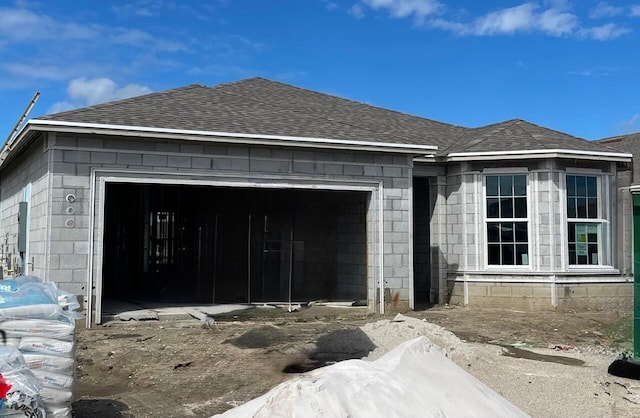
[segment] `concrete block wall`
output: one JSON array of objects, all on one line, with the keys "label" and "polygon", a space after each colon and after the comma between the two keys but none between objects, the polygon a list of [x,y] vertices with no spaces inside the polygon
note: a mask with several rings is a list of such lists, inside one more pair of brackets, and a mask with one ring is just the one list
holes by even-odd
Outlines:
[{"label": "concrete block wall", "polygon": [[[369,230],[367,251],[369,260],[378,255],[377,246],[382,244],[384,255],[384,286],[391,299],[393,307],[400,309],[408,307],[410,282],[412,276],[410,243],[411,159],[405,155],[400,155],[332,150],[317,150],[262,147],[180,141],[151,140],[67,135],[58,134],[53,137],[53,197],[51,239],[61,246],[51,253],[52,269],[51,274],[63,287],[82,293],[87,277],[89,238],[90,187],[89,180],[92,169],[105,170],[101,175],[156,179],[160,178],[233,182],[280,183],[312,187],[320,183],[345,186],[377,188],[382,183],[383,207],[384,243],[378,243],[375,231]],[[355,286],[363,277],[363,266],[349,266],[345,282]],[[366,273],[369,293],[367,297],[371,303],[378,273],[369,267]],[[379,218],[377,203],[372,201],[366,209],[369,225]],[[100,251],[101,227],[96,224],[95,237],[95,251]],[[365,235],[357,230],[348,240],[361,240]],[[77,199],[71,204],[64,198],[72,193]],[[94,273],[98,273],[98,266],[94,264]],[[96,207],[100,204],[95,197]]]},{"label": "concrete block wall", "polygon": [[[554,310],[555,308],[552,303],[552,292],[551,288],[554,284],[528,283],[503,283],[481,282],[468,282],[466,292],[467,292],[466,299],[467,303],[472,306],[506,309],[514,309],[530,311],[549,310]],[[451,295],[450,304],[461,305],[465,305],[465,282],[456,281],[451,284]]]},{"label": "concrete block wall", "polygon": [[[22,153],[20,162],[11,162],[7,164],[2,173],[2,187],[0,191],[0,258],[4,277],[11,277],[26,272],[48,280],[46,266],[49,188],[48,159],[48,145],[45,138],[38,138]],[[28,225],[28,252],[24,254],[25,260],[21,259],[17,246],[18,236],[18,208],[21,201],[29,201],[28,212],[29,216]]]},{"label": "concrete block wall", "polygon": [[618,186],[616,191],[617,199],[617,220],[615,250],[614,253],[616,257],[615,262],[622,273],[629,276],[633,274],[633,207],[632,196],[628,187],[631,185],[631,170],[618,173]]},{"label": "concrete block wall", "polygon": [[576,310],[589,309],[600,310],[604,309],[609,310],[617,310],[631,312],[634,306],[633,297],[633,282],[627,283],[602,283],[592,284],[588,283],[574,284],[557,284],[558,306],[558,310]]},{"label": "concrete block wall", "polygon": [[338,215],[337,224],[337,240],[336,245],[337,255],[336,260],[337,280],[336,299],[366,300],[367,280],[367,201],[360,195],[350,195],[348,205],[341,206],[341,211]]},{"label": "concrete block wall", "polygon": [[446,229],[447,241],[446,245],[447,269],[452,270],[464,269],[466,265],[465,254],[465,249],[466,237],[464,236],[466,203],[465,191],[463,187],[463,176],[459,169],[452,168],[447,175],[446,184],[446,208],[447,212],[446,219]]},{"label": "concrete block wall", "polygon": [[443,303],[448,302],[449,292],[447,280],[447,255],[445,252],[448,240],[446,228],[447,216],[447,185],[446,176],[435,176],[429,178],[430,204],[433,208],[433,212],[430,225],[431,261],[430,278],[431,276],[430,296],[431,302],[438,303]]},{"label": "concrete block wall", "polygon": [[386,311],[403,311],[409,309],[411,282],[413,278],[413,259],[411,238],[412,234],[412,188],[412,158],[407,156],[388,157],[388,161],[382,166],[383,182],[383,207],[384,241],[383,245],[384,259],[383,273],[384,281]]}]

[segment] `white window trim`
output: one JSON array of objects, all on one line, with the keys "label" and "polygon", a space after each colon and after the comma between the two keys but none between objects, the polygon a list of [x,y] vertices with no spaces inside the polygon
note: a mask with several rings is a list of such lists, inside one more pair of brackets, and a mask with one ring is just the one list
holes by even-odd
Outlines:
[{"label": "white window trim", "polygon": [[[610,216],[611,216],[609,192],[609,188],[604,181],[608,174],[599,169],[577,168],[568,167],[565,171],[564,176],[563,201],[562,210],[563,222],[563,242],[566,270],[572,272],[597,272],[606,270],[610,271],[613,267],[611,263],[612,257]],[[567,208],[568,189],[567,182],[567,176],[589,176],[596,177],[598,192],[597,196],[598,200],[598,218],[569,218]],[[569,222],[576,223],[593,223],[600,226],[598,244],[598,264],[570,264],[568,244],[569,234]],[[608,245],[605,249],[605,241]]]},{"label": "white window trim", "polygon": [[[512,167],[508,168],[490,168],[483,170],[481,178],[482,184],[482,230],[481,234],[482,240],[480,249],[483,251],[483,263],[485,271],[492,272],[500,272],[506,274],[528,272],[533,270],[532,248],[532,216],[531,181],[530,171],[525,167]],[[522,222],[524,218],[494,218],[490,220],[487,216],[487,203],[486,180],[487,176],[499,176],[502,175],[525,175],[526,179],[527,216],[526,220],[527,224],[528,242],[528,265],[499,265],[489,264],[488,259],[488,247],[487,226],[488,222]]]}]

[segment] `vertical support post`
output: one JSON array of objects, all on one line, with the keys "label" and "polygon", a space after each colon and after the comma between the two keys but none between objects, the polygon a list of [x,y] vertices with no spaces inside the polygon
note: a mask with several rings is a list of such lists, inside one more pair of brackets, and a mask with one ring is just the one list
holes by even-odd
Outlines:
[{"label": "vertical support post", "polygon": [[247,292],[247,303],[250,304],[251,302],[251,213],[249,213],[248,218],[248,222],[247,245],[247,287],[248,285]]},{"label": "vertical support post", "polygon": [[633,264],[634,286],[634,321],[633,325],[634,329],[633,334],[634,339],[633,343],[634,351],[634,359],[640,359],[640,194],[632,194],[633,204],[633,254],[634,260]]}]

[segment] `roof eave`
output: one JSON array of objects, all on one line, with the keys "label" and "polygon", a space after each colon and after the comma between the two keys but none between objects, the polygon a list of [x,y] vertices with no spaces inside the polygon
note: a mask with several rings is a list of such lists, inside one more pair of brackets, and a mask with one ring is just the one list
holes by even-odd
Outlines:
[{"label": "roof eave", "polygon": [[507,160],[521,159],[558,158],[571,159],[592,160],[626,162],[631,162],[633,156],[629,153],[621,153],[600,151],[567,150],[563,149],[542,149],[538,150],[523,150],[488,152],[469,152],[451,153],[447,155],[446,159],[448,162],[467,161]]},{"label": "roof eave", "polygon": [[280,135],[271,135],[225,132],[173,129],[135,126],[100,124],[32,119],[26,125],[26,130],[37,131],[62,132],[107,135],[115,135],[129,137],[139,137],[188,140],[193,141],[235,143],[254,145],[275,145],[313,148],[392,152],[411,154],[429,154],[437,150],[437,146],[429,145],[395,143],[324,138],[300,137]]}]

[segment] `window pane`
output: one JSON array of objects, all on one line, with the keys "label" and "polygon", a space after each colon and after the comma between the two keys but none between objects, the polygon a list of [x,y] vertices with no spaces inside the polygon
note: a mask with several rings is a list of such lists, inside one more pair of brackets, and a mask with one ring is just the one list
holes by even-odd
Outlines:
[{"label": "window pane", "polygon": [[515,264],[514,259],[514,249],[512,244],[503,244],[502,247],[502,264],[505,265],[513,265]]},{"label": "window pane", "polygon": [[577,260],[576,257],[575,244],[570,244],[569,247],[569,264],[576,264]]},{"label": "window pane", "polygon": [[599,264],[599,260],[598,253],[597,244],[590,244],[589,247],[589,264],[593,264],[595,265]]},{"label": "window pane", "polygon": [[499,231],[500,231],[498,223],[488,223],[487,226],[487,236],[488,242],[499,242]]},{"label": "window pane", "polygon": [[597,210],[597,198],[589,198],[588,197],[587,202],[588,208],[587,206],[588,218],[594,219],[598,217]]},{"label": "window pane", "polygon": [[487,198],[487,217],[492,218],[498,218],[499,216],[499,199],[495,198]]},{"label": "window pane", "polygon": [[577,209],[577,217],[580,218],[586,218],[587,216],[586,198],[578,198],[576,199]]},{"label": "window pane", "polygon": [[597,197],[597,181],[596,177],[586,177],[586,196],[591,197]]},{"label": "window pane", "polygon": [[514,237],[513,224],[511,223],[502,223],[500,224],[501,234],[501,242],[514,242]]},{"label": "window pane", "polygon": [[600,230],[601,226],[597,223],[568,223],[569,231],[568,239],[569,259],[569,264],[578,265],[599,264],[599,255],[598,251]]},{"label": "window pane", "polygon": [[514,217],[513,208],[513,202],[512,198],[501,198],[500,201],[500,217],[503,218],[512,218]]},{"label": "window pane", "polygon": [[514,176],[514,196],[526,196],[526,176],[522,175],[517,175],[519,176]]},{"label": "window pane", "polygon": [[500,195],[503,196],[511,196],[513,195],[512,190],[512,176],[500,176]]},{"label": "window pane", "polygon": [[571,197],[568,197],[567,202],[567,216],[570,218],[575,218],[577,213],[576,210],[576,203],[575,198]]},{"label": "window pane", "polygon": [[486,192],[487,196],[498,196],[498,176],[487,176],[486,179]]},{"label": "window pane", "polygon": [[518,244],[520,245],[516,245],[516,265],[528,265],[528,245]]},{"label": "window pane", "polygon": [[586,195],[586,177],[582,176],[576,176],[576,196],[585,197]]},{"label": "window pane", "polygon": [[516,198],[514,199],[515,205],[515,218],[526,218],[527,216],[527,204],[526,197],[524,198]]},{"label": "window pane", "polygon": [[588,224],[586,227],[587,238],[587,242],[592,243],[597,243],[598,241],[598,225]]},{"label": "window pane", "polygon": [[527,224],[522,222],[518,222],[520,223],[515,223],[515,242],[528,242],[528,237]]},{"label": "window pane", "polygon": [[500,245],[498,244],[490,244],[488,247],[488,263],[494,265],[499,265],[500,263]]},{"label": "window pane", "polygon": [[576,192],[575,181],[575,176],[567,176],[567,195],[570,196],[575,196]]}]

